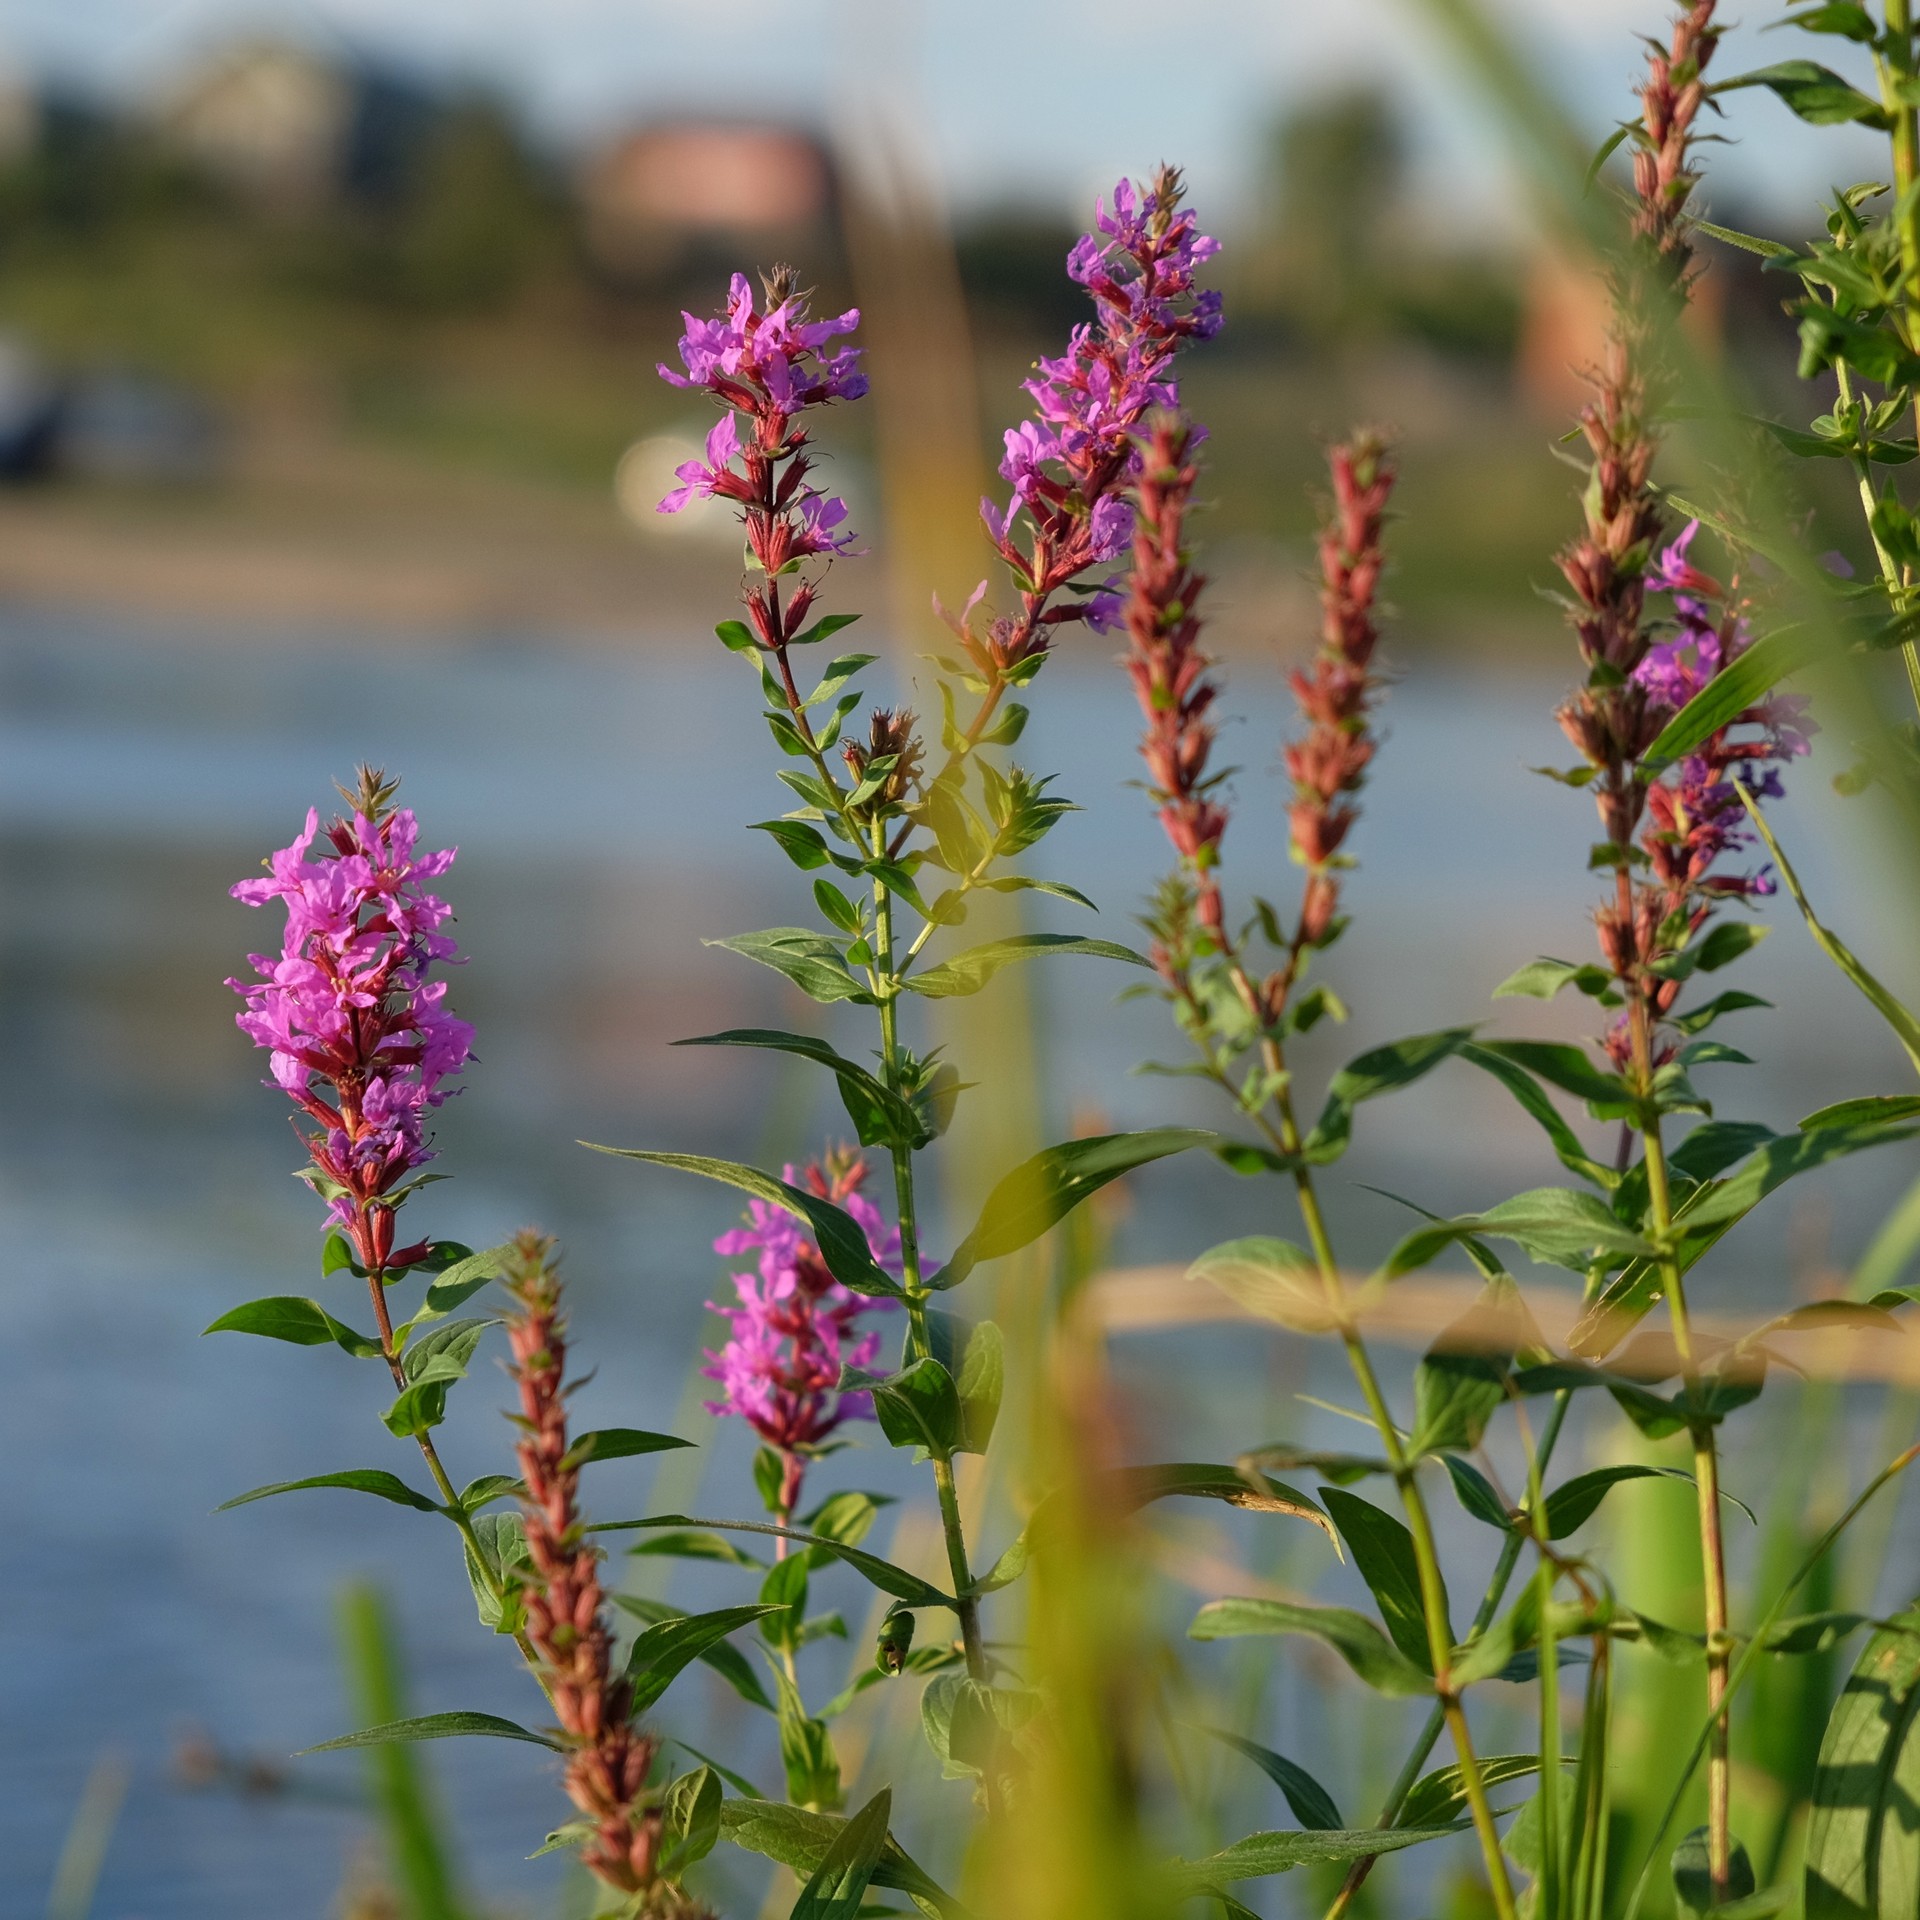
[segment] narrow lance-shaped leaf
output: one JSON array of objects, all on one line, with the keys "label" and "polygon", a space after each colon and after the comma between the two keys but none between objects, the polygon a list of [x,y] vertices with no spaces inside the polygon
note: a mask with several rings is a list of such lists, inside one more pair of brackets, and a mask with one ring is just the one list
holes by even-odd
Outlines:
[{"label": "narrow lance-shaped leaf", "polygon": [[674,1678],[689,1664],[739,1628],[779,1610],[765,1605],[743,1605],[662,1621],[645,1629],[635,1640],[628,1657],[627,1674],[633,1685],[633,1711],[642,1713],[664,1695]]},{"label": "narrow lance-shaped leaf", "polygon": [[731,1185],[799,1217],[811,1228],[830,1272],[850,1290],[871,1296],[902,1297],[900,1285],[874,1261],[863,1230],[850,1215],[830,1202],[750,1166],[705,1156],[646,1150],[621,1149],[581,1141],[593,1151],[694,1173]]},{"label": "narrow lance-shaped leaf", "polygon": [[938,1275],[928,1282],[933,1288],[950,1288],[966,1277],[977,1264],[1018,1250],[1037,1239],[1100,1188],[1142,1165],[1192,1148],[1215,1145],[1220,1136],[1201,1129],[1167,1128],[1076,1139],[1042,1151],[1004,1177],[989,1194],[976,1225]]},{"label": "narrow lance-shaped leaf", "polygon": [[907,989],[927,997],[958,997],[978,992],[1003,967],[1022,960],[1052,955],[1083,955],[1108,958],[1143,967],[1150,965],[1144,957],[1128,947],[1112,941],[1056,934],[1029,934],[993,941],[966,951],[904,980]]},{"label": "narrow lance-shaped leaf", "polygon": [[1361,1102],[1414,1083],[1454,1053],[1472,1037],[1473,1028],[1463,1027],[1406,1038],[1361,1054],[1334,1076],[1321,1114],[1303,1147],[1303,1156],[1313,1163],[1328,1163],[1340,1157],[1350,1140],[1354,1107]]},{"label": "narrow lance-shaped leaf", "polygon": [[1379,1693],[1407,1696],[1431,1693],[1432,1676],[1403,1653],[1370,1619],[1349,1609],[1309,1606],[1266,1598],[1229,1598],[1207,1604],[1189,1627],[1189,1637],[1200,1640],[1270,1634],[1302,1634],[1318,1638],[1334,1648],[1359,1678]]},{"label": "narrow lance-shaped leaf", "polygon": [[1209,1728],[1214,1736],[1252,1760],[1280,1789],[1294,1815],[1304,1828],[1320,1831],[1341,1830],[1344,1822],[1332,1796],[1307,1770],[1285,1756],[1241,1736],[1219,1728]]},{"label": "narrow lance-shaped leaf", "polygon": [[791,1920],[856,1920],[887,1843],[892,1790],[884,1788],[846,1822],[832,1840],[792,1909]]},{"label": "narrow lance-shaped leaf", "polygon": [[419,1716],[360,1730],[306,1749],[296,1756],[397,1742],[417,1742],[452,1737],[479,1736],[517,1740],[557,1750],[557,1743],[538,1733],[496,1715],[471,1711],[454,1711]]},{"label": "narrow lance-shaped leaf", "polygon": [[927,1144],[928,1130],[910,1103],[871,1073],[817,1037],[770,1029],[731,1029],[674,1042],[678,1046],[762,1048],[814,1060],[835,1073],[849,1117],[854,1121],[862,1145],[887,1144],[895,1140],[915,1149]]},{"label": "narrow lance-shaped leaf", "polygon": [[1704,740],[1764,698],[1780,680],[1809,664],[1822,650],[1818,632],[1798,625],[1780,628],[1764,636],[1730,666],[1707,682],[1669,721],[1648,750],[1647,760],[1655,766],[1667,764],[1692,752]]},{"label": "narrow lance-shaped leaf", "polygon": [[[1325,1487],[1320,1493],[1378,1607],[1394,1645],[1416,1666],[1431,1671],[1430,1638],[1417,1558],[1410,1532],[1402,1522],[1358,1496],[1336,1487]],[[1448,1646],[1453,1644],[1452,1625],[1444,1616],[1444,1587],[1441,1600],[1443,1617],[1438,1624]]]},{"label": "narrow lance-shaped leaf", "polygon": [[425,1512],[438,1512],[442,1510],[435,1501],[419,1493],[388,1471],[376,1469],[342,1471],[260,1487],[224,1502],[216,1511],[226,1511],[251,1502],[295,1490],[336,1489],[360,1491]]},{"label": "narrow lance-shaped leaf", "polygon": [[353,1357],[380,1358],[382,1350],[378,1341],[354,1331],[308,1297],[274,1296],[251,1301],[231,1309],[206,1328],[204,1332],[237,1331],[300,1345],[317,1345],[331,1341]]}]

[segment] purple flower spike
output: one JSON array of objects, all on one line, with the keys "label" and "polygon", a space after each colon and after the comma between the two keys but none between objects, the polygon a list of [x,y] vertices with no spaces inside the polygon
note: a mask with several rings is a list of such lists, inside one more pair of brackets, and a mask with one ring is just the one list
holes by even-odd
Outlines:
[{"label": "purple flower spike", "polygon": [[355,812],[328,825],[320,858],[309,857],[321,831],[319,813],[310,809],[301,835],[269,859],[269,877],[237,883],[231,895],[253,907],[284,901],[288,920],[279,956],[250,955],[259,980],[227,982],[247,1002],[236,1024],[269,1053],[272,1080],[319,1128],[304,1138],[312,1159],[310,1182],[329,1201],[328,1222],[350,1234],[360,1263],[372,1271],[404,1263],[393,1256],[393,1219],[408,1174],[434,1157],[427,1143],[426,1113],[459,1089],[448,1086],[470,1058],[473,1028],[445,1009],[446,982],[426,979],[430,966],[456,962],[456,943],[440,930],[452,915],[446,902],[422,887],[450,869],[455,851],[417,855],[418,824],[411,810],[387,810],[394,786],[364,772]]},{"label": "purple flower spike", "polygon": [[[718,1350],[707,1351],[704,1375],[720,1384],[720,1398],[707,1404],[708,1412],[745,1419],[768,1444],[788,1457],[791,1492],[797,1493],[802,1454],[824,1442],[847,1418],[871,1418],[870,1396],[837,1391],[842,1367],[868,1367],[879,1355],[880,1333],[857,1328],[861,1315],[892,1304],[854,1294],[836,1282],[802,1223],[782,1208],[753,1200],[746,1225],[719,1236],[714,1251],[728,1257],[757,1254],[754,1272],[733,1275],[736,1302],[713,1306],[729,1322],[730,1336]],[[783,1178],[841,1206],[860,1224],[876,1263],[898,1273],[901,1239],[859,1190],[867,1171],[858,1156],[829,1155],[824,1165],[783,1169]]]}]

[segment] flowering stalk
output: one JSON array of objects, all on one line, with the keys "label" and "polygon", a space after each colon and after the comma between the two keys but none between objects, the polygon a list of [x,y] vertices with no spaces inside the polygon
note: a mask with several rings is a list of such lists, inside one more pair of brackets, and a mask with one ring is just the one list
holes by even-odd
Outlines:
[{"label": "flowering stalk", "polygon": [[[1580,415],[1594,468],[1583,502],[1588,527],[1559,559],[1575,597],[1574,626],[1590,675],[1557,716],[1589,764],[1605,840],[1594,856],[1615,869],[1614,896],[1596,915],[1601,948],[1615,985],[1605,999],[1624,1008],[1604,1044],[1631,1092],[1643,1150],[1648,1222],[1690,1401],[1702,1410],[1691,1422],[1705,1595],[1711,1735],[1708,1786],[1709,1865],[1716,1897],[1725,1897],[1731,1866],[1731,1776],[1726,1701],[1730,1643],[1715,1416],[1705,1410],[1674,1231],[1674,1206],[1661,1133],[1662,1108],[1691,1103],[1679,1050],[1661,1030],[1687,970],[1675,964],[1719,902],[1769,891],[1765,877],[1715,875],[1713,861],[1740,843],[1738,794],[1724,777],[1734,761],[1760,765],[1806,750],[1799,711],[1775,704],[1739,716],[1762,727],[1760,743],[1730,745],[1727,728],[1665,777],[1646,763],[1647,751],[1690,692],[1730,662],[1747,640],[1740,605],[1685,562],[1691,527],[1655,561],[1664,519],[1649,477],[1659,442],[1654,419],[1669,390],[1663,346],[1696,277],[1688,202],[1697,181],[1690,150],[1717,36],[1713,0],[1696,0],[1677,17],[1668,45],[1651,50],[1636,141],[1631,233],[1614,281],[1615,321],[1593,400]],[[1650,590],[1674,592],[1678,635],[1663,644],[1645,603]],[[1727,614],[1716,623],[1705,604],[1709,594],[1725,598]],[[1775,774],[1762,770],[1760,783],[1777,792]]]},{"label": "flowering stalk", "polygon": [[[1149,729],[1141,746],[1161,820],[1183,868],[1149,920],[1155,966],[1212,1076],[1260,1126],[1293,1182],[1326,1303],[1382,1442],[1405,1512],[1416,1561],[1435,1692],[1451,1737],[1499,1915],[1514,1920],[1515,1900],[1459,1690],[1453,1683],[1445,1596],[1432,1527],[1417,1474],[1349,1305],[1293,1105],[1285,1053],[1292,991],[1307,953],[1339,937],[1337,872],[1357,790],[1373,752],[1367,725],[1383,515],[1395,475],[1377,436],[1363,433],[1329,454],[1336,499],[1320,543],[1325,626],[1313,670],[1292,680],[1309,732],[1287,754],[1296,789],[1289,838],[1308,879],[1293,934],[1284,937],[1270,908],[1261,911],[1281,964],[1257,981],[1246,957],[1252,929],[1237,937],[1227,926],[1216,869],[1229,816],[1207,769],[1214,735],[1208,715],[1216,693],[1198,644],[1197,599],[1203,583],[1186,562],[1183,521],[1198,476],[1190,457],[1195,435],[1185,420],[1161,418],[1147,436],[1136,495],[1135,564],[1128,616],[1129,670]],[[1230,1065],[1252,1033],[1261,1065],[1236,1086]],[[1225,1039],[1216,981],[1230,986],[1243,1018]]]},{"label": "flowering stalk", "polygon": [[[442,931],[452,910],[422,885],[448,872],[456,850],[417,854],[418,822],[410,809],[392,807],[399,783],[363,766],[349,816],[333,820],[322,833],[316,809],[292,844],[270,856],[268,878],[238,882],[231,895],[253,907],[284,901],[288,915],[280,956],[250,955],[258,980],[227,982],[247,1002],[235,1021],[270,1057],[272,1081],[315,1126],[311,1132],[294,1125],[310,1160],[298,1176],[328,1202],[327,1224],[347,1238],[354,1267],[366,1278],[382,1356],[398,1388],[408,1385],[387,1299],[387,1287],[433,1251],[426,1241],[395,1248],[395,1215],[419,1184],[411,1175],[435,1157],[425,1131],[426,1115],[457,1090],[448,1085],[470,1058],[473,1028],[445,1009],[446,982],[427,978],[431,967],[457,963],[456,942]],[[493,1578],[429,1432],[414,1431],[418,1447],[483,1579]]]},{"label": "flowering stalk", "polygon": [[583,1866],[609,1888],[637,1898],[625,1911],[654,1920],[697,1920],[706,1910],[681,1892],[664,1869],[664,1810],[647,1785],[659,1743],[633,1723],[631,1685],[613,1671],[612,1644],[598,1572],[599,1553],[588,1544],[578,1499],[579,1462],[569,1450],[566,1408],[566,1328],[552,1241],[529,1231],[509,1246],[502,1284],[515,1306],[505,1323],[521,1411],[516,1416],[527,1566],[519,1578],[528,1640],[568,1749],[563,1787],[584,1818],[578,1853]]},{"label": "flowering stalk", "polygon": [[1020,607],[976,634],[971,615],[986,591],[984,582],[952,625],[960,641],[980,705],[968,727],[949,731],[949,776],[986,735],[1005,692],[1031,678],[1044,662],[1056,627],[1077,621],[1106,632],[1121,615],[1120,583],[1111,576],[1090,585],[1085,576],[1125,554],[1134,520],[1126,492],[1139,471],[1137,432],[1149,413],[1179,404],[1172,362],[1184,345],[1213,338],[1222,324],[1221,295],[1196,287],[1195,270],[1220,249],[1182,205],[1183,185],[1178,169],[1163,166],[1144,190],[1122,178],[1068,258],[1068,273],[1094,300],[1096,321],[1073,328],[1065,355],[1041,360],[1025,385],[1037,416],[1006,432],[999,472],[1012,491],[1004,509],[983,498],[980,511],[995,549],[1014,580]]}]

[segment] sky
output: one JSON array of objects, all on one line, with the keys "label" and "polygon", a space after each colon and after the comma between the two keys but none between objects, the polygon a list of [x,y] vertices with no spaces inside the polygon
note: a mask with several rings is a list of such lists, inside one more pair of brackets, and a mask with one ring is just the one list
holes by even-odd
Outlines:
[{"label": "sky", "polygon": [[[1498,127],[1431,26],[1432,0],[967,0],[329,0],[0,0],[0,53],[25,72],[124,96],[151,90],[202,52],[240,33],[282,34],[370,51],[438,75],[481,81],[511,93],[550,139],[578,146],[632,118],[669,109],[762,113],[844,128],[877,105],[924,145],[924,166],[961,208],[1011,201],[1075,208],[1124,170],[1139,174],[1163,157],[1185,164],[1197,199],[1226,226],[1248,213],[1257,191],[1261,134],[1284,105],[1332,86],[1370,80],[1391,89],[1407,115],[1423,212],[1461,230],[1507,225],[1517,204]],[[1630,108],[1639,33],[1658,31],[1671,12],[1666,0],[1482,0],[1596,139]],[[1732,144],[1710,156],[1719,204],[1777,210],[1870,167],[1871,141],[1853,130],[1803,128],[1769,95],[1753,90],[1730,98]],[[1850,47],[1760,30],[1783,11],[1778,0],[1750,0],[1716,60],[1716,76],[1807,53],[1844,68]]]}]

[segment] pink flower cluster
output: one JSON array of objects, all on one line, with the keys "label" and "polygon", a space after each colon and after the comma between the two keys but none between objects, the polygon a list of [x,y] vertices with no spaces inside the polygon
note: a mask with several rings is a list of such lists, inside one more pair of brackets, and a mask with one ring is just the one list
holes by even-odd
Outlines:
[{"label": "pink flower cluster", "polygon": [[[743,1418],[772,1446],[787,1454],[820,1444],[847,1418],[871,1417],[870,1396],[836,1391],[843,1366],[867,1368],[880,1353],[879,1331],[858,1332],[857,1321],[869,1309],[892,1305],[851,1293],[834,1279],[804,1225],[785,1209],[755,1200],[749,1204],[748,1225],[719,1236],[714,1251],[730,1258],[757,1253],[757,1272],[733,1275],[738,1305],[713,1307],[729,1321],[730,1337],[718,1351],[709,1350],[704,1374],[719,1383],[722,1397],[706,1404],[709,1412]],[[901,1237],[858,1190],[867,1170],[862,1160],[834,1157],[826,1167],[784,1168],[783,1178],[839,1205],[861,1225],[876,1263],[898,1273]]]},{"label": "pink flower cluster", "polygon": [[281,899],[288,913],[281,954],[249,956],[260,980],[228,982],[247,1002],[236,1023],[270,1054],[272,1079],[321,1130],[306,1137],[320,1188],[330,1199],[328,1221],[352,1235],[360,1262],[371,1270],[398,1264],[391,1243],[395,1192],[409,1172],[434,1157],[424,1135],[426,1110],[441,1104],[470,1056],[473,1028],[444,1008],[445,982],[425,978],[430,966],[455,960],[455,942],[440,930],[450,917],[448,904],[422,887],[449,869],[456,850],[416,855],[418,828],[414,813],[404,809],[374,817],[361,811],[326,828],[327,853],[308,857],[321,830],[318,812],[309,809],[304,830],[290,846],[271,855],[269,877],[240,882],[231,895],[253,907]]},{"label": "pink flower cluster", "polygon": [[[1720,857],[1756,843],[1732,780],[1739,778],[1756,799],[1781,797],[1780,765],[1810,752],[1810,735],[1819,729],[1808,717],[1806,696],[1776,694],[1746,710],[1680,761],[1672,776],[1650,787],[1647,798],[1650,821],[1642,840],[1658,880],[1671,892],[1742,898],[1772,894],[1776,882],[1766,873],[1737,874],[1711,871]],[[1749,625],[1725,587],[1690,563],[1687,552],[1700,527],[1695,520],[1661,553],[1647,575],[1650,588],[1672,593],[1676,620],[1675,635],[1650,647],[1633,676],[1662,722],[1736,661],[1752,642]],[[1734,727],[1758,727],[1758,738],[1732,739]]]},{"label": "pink flower cluster", "polygon": [[[827,351],[830,342],[851,332],[860,322],[857,309],[820,322],[807,319],[806,298],[782,271],[768,282],[766,311],[757,311],[753,289],[744,275],[734,274],[725,313],[706,321],[685,313],[686,331],[679,345],[685,374],[661,364],[657,372],[673,386],[706,389],[726,410],[708,435],[705,461],[688,462],[675,471],[682,484],[659,502],[658,512],[677,513],[697,498],[727,498],[743,509],[754,558],[771,578],[792,560],[852,551],[845,502],[807,485],[806,431],[794,424],[807,407],[862,397],[868,388],[857,347]],[[742,413],[751,423],[743,440],[738,417]]]},{"label": "pink flower cluster", "polygon": [[[1005,510],[983,499],[982,515],[1001,557],[1024,587],[1042,599],[1123,552],[1132,538],[1133,513],[1123,490],[1140,472],[1135,433],[1151,410],[1176,408],[1179,394],[1170,369],[1176,352],[1190,341],[1212,338],[1222,323],[1220,294],[1195,288],[1195,269],[1218,251],[1218,242],[1198,232],[1193,213],[1180,207],[1178,174],[1164,169],[1144,191],[1123,178],[1114,189],[1111,210],[1099,204],[1094,229],[1069,254],[1068,271],[1093,297],[1097,320],[1074,328],[1065,355],[1040,361],[1026,385],[1038,416],[1008,431],[1000,471],[1013,490]],[[1117,583],[1105,583],[1084,600],[1040,615],[1050,623],[1083,618],[1098,631],[1114,625],[1121,607]],[[1031,553],[1022,553],[1013,537],[1022,512],[1032,527]]]}]

